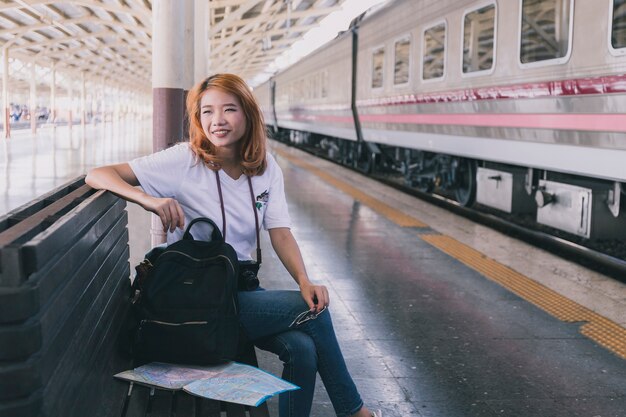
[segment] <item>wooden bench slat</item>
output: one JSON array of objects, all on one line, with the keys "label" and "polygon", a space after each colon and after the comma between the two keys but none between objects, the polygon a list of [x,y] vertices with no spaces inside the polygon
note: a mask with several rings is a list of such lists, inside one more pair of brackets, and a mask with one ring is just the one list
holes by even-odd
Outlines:
[{"label": "wooden bench slat", "polygon": [[[106,307],[97,306],[103,308],[99,314],[95,308],[93,312],[94,317],[89,317],[89,321],[84,321],[56,366],[55,371],[46,383],[44,397],[48,400],[44,405],[45,415],[65,415],[63,404],[73,401],[77,392],[84,394],[93,387],[85,385],[85,380],[99,360],[106,359],[101,353],[103,346],[111,346],[117,339],[112,332],[117,326],[113,327],[113,317]],[[113,279],[124,269],[123,260],[119,261],[112,272],[112,282],[118,284],[114,289],[107,289],[107,296],[115,298],[110,310],[115,311],[114,307],[126,301],[125,293],[127,294],[128,287],[127,282]]]},{"label": "wooden bench slat", "polygon": [[[63,323],[63,328],[67,328],[67,334],[72,334],[75,327],[84,317],[85,312],[91,309],[100,292],[109,288],[111,276],[107,274],[106,268],[115,265],[120,258],[128,253],[128,248],[125,242],[129,233],[125,227],[126,220],[122,217],[101,243],[86,260],[79,270],[67,278],[69,282],[54,300],[56,310],[46,309],[46,314],[41,317],[41,327],[43,343],[45,349],[54,338],[61,337],[61,323]],[[130,273],[127,261],[124,270],[116,279],[128,279]],[[84,277],[94,277],[88,281]]]},{"label": "wooden bench slat", "polygon": [[97,219],[112,206],[117,203],[125,206],[125,202],[109,192],[99,191],[75,207],[52,226],[23,244],[23,258],[25,273],[29,275],[38,270],[45,267],[46,263],[54,257],[55,252],[63,251],[67,247],[77,241],[94,223]]},{"label": "wooden bench slat", "polygon": [[19,287],[0,287],[0,325],[7,323],[21,322],[35,314],[38,310],[39,306],[39,300],[37,288],[33,285],[23,285]]},{"label": "wooden bench slat", "polygon": [[48,216],[56,214],[62,210],[71,208],[75,206],[80,202],[82,198],[94,192],[89,186],[85,185],[65,196],[38,212],[0,233],[0,285],[5,286],[17,286],[26,279],[28,273],[25,269],[28,265],[23,262],[21,248],[23,244],[46,229],[45,221]]},{"label": "wooden bench slat", "polygon": [[59,254],[54,263],[47,266],[47,270],[36,272],[18,287],[0,287],[0,324],[5,323],[21,322],[37,314],[40,307],[46,303],[49,298],[57,289],[59,285],[63,285],[69,272],[75,270],[85,257],[85,253],[93,252],[93,247],[102,237],[118,220],[124,211],[125,204],[121,200],[104,213],[88,231],[82,235],[76,243],[71,247]]},{"label": "wooden bench slat", "polygon": [[86,256],[97,250],[98,247],[103,244],[103,239],[110,239],[109,235],[115,227],[116,233],[126,227],[127,218],[127,214],[124,209],[125,205],[123,203],[114,205],[106,211],[90,229],[71,247],[58,256],[58,260],[47,265],[46,268],[34,273],[29,277],[29,281],[36,285],[39,293],[40,305],[44,305],[53,295],[58,289],[66,281],[65,277],[69,271],[75,271],[85,262]]},{"label": "wooden bench slat", "polygon": [[[75,390],[68,389],[62,401],[58,401],[55,408],[45,408],[49,415],[62,415],[66,417],[73,417],[94,416],[99,412],[106,412],[100,408],[109,407],[106,415],[118,417],[119,413],[120,401],[124,393],[124,387],[114,379],[113,375],[129,368],[131,363],[130,355],[119,353],[126,341],[126,324],[130,311],[130,301],[125,295],[129,293],[130,284],[129,280],[122,280],[119,287],[113,291],[110,299],[98,320],[93,321],[106,330],[100,335],[95,334],[90,338],[94,341],[93,348],[85,352],[79,372],[73,371],[71,377],[76,379],[75,384]],[[80,396],[72,395],[75,391],[83,387],[87,387]],[[98,404],[98,410],[94,410],[94,404]]]},{"label": "wooden bench slat", "polygon": [[41,225],[48,216],[54,215],[69,206],[73,207],[79,203],[79,198],[91,193],[95,192],[92,188],[87,185],[83,185],[79,189],[75,190],[58,200],[20,222],[0,233],[0,248],[15,243],[25,242],[38,233],[42,231]]},{"label": "wooden bench slat", "polygon": [[[87,287],[82,299],[83,311],[76,311],[75,315],[69,316],[51,345],[40,353],[30,357],[25,362],[10,363],[0,363],[0,400],[26,395],[41,386],[46,384],[55,370],[61,368],[70,369],[73,364],[78,363],[76,355],[66,353],[74,349],[78,355],[83,349],[88,348],[87,340],[74,330],[78,324],[92,332],[98,330],[94,323],[85,320],[88,311],[84,311],[84,305],[89,306],[93,304],[99,291],[103,291],[104,296],[108,299],[112,291],[128,272],[128,251],[127,247],[119,246],[122,250],[117,253],[111,252],[92,281],[98,283],[105,279],[109,282],[110,289],[103,285]],[[60,360],[63,357],[67,358],[68,363],[62,366]],[[57,383],[63,385],[68,382],[61,380]]]},{"label": "wooden bench slat", "polygon": [[33,416],[38,416],[43,404],[43,393],[41,389],[27,397],[5,402],[0,402],[0,417]]},{"label": "wooden bench slat", "polygon": [[65,196],[85,184],[83,175],[66,183],[38,197],[23,205],[14,209],[0,217],[0,233],[44,208],[51,203]]},{"label": "wooden bench slat", "polygon": [[[97,277],[96,273],[106,259],[114,246],[127,232],[126,227],[126,213],[123,214],[109,232],[89,254],[83,254],[82,266],[78,261],[75,270],[59,270],[55,268],[52,273],[63,278],[63,287],[57,289],[53,297],[48,300],[43,300],[45,303],[38,314],[25,323],[0,327],[0,360],[14,360],[25,357],[39,350],[39,348],[48,346],[53,335],[57,333],[61,327],[61,322],[74,304],[79,302],[81,295],[92,282],[85,281],[85,276]],[[24,340],[26,344],[20,344],[20,340]],[[121,255],[122,247],[117,252]],[[81,317],[74,317],[75,322]],[[66,262],[60,265],[68,265]]]}]

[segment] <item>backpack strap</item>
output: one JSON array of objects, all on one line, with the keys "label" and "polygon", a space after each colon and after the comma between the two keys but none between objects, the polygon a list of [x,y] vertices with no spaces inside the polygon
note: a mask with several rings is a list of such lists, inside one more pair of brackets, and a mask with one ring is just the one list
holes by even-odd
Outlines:
[{"label": "backpack strap", "polygon": [[262,261],[260,243],[259,226],[259,222],[256,204],[251,180],[250,176],[247,176],[252,205],[253,210],[255,218],[255,225],[257,245],[257,263],[260,265]]},{"label": "backpack strap", "polygon": [[223,233],[224,241],[226,238],[226,221],[225,210],[220,180],[218,171],[214,171],[216,176],[217,186],[220,201],[221,213],[222,213],[223,225],[222,229]]},{"label": "backpack strap", "polygon": [[195,240],[191,234],[190,230],[193,225],[198,222],[203,222],[207,223],[212,227],[211,240],[216,241],[225,240],[217,225],[210,219],[205,217],[199,217],[201,218],[196,218],[191,221],[188,225],[183,235],[183,239],[188,240]]},{"label": "backpack strap", "polygon": [[[246,176],[248,182],[252,206],[253,211],[255,219],[255,227],[257,247],[257,262],[260,266],[262,259],[260,244],[259,222],[256,204],[251,178],[250,176]],[[220,204],[223,222],[222,233],[224,240],[226,239],[226,220],[224,202],[219,175],[218,171],[214,171],[216,176],[217,187],[220,201]]]}]

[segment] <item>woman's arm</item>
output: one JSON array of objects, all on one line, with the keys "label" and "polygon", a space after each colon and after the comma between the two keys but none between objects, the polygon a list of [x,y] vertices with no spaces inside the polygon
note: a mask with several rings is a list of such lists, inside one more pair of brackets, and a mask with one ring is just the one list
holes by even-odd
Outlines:
[{"label": "woman's arm", "polygon": [[138,180],[128,163],[111,165],[95,168],[90,171],[84,181],[92,187],[98,189],[105,189],[118,195],[125,200],[137,203],[145,209],[158,215],[162,222],[164,230],[174,231],[176,227],[184,228],[184,213],[179,203],[174,198],[160,198],[151,196],[135,186],[140,185]]},{"label": "woman's arm", "polygon": [[274,228],[269,230],[270,239],[273,247],[279,258],[283,264],[299,286],[303,298],[312,310],[319,312],[324,307],[329,305],[329,295],[326,287],[322,285],[315,285],[311,283],[306,272],[304,264],[299,247],[289,228]]}]

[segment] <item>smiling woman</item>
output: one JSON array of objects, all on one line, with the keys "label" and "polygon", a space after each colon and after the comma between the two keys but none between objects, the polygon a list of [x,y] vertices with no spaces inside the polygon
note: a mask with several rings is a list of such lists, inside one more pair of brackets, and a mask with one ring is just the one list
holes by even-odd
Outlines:
[{"label": "smiling woman", "polygon": [[[317,373],[319,373],[338,416],[381,417],[380,412],[373,413],[366,408],[348,371],[334,331],[329,309],[329,294],[325,285],[316,285],[308,277],[299,247],[290,229],[291,224],[285,196],[282,171],[272,156],[266,150],[266,132],[261,111],[249,87],[240,77],[230,74],[217,74],[207,78],[195,86],[188,95],[187,107],[190,118],[190,143],[183,143],[157,153],[122,164],[92,169],[86,180],[92,187],[108,189],[158,215],[168,235],[168,244],[181,239],[184,225],[199,217],[207,217],[217,224],[225,239],[235,250],[240,264],[252,261],[251,253],[258,246],[257,232],[261,224],[268,231],[272,246],[284,266],[299,286],[299,291],[266,290],[242,291],[238,293],[240,324],[246,337],[258,347],[277,354],[284,363],[283,378],[302,388],[281,394],[279,402],[280,417],[306,417],[310,414]],[[194,239],[210,240],[210,230],[201,229],[194,232]],[[260,263],[260,248],[257,252],[257,262]],[[133,187],[140,184],[143,191]]]}]

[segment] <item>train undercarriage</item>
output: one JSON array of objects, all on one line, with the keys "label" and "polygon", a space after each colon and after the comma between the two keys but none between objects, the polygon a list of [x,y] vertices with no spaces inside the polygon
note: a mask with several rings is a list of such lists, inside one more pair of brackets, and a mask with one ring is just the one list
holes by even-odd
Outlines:
[{"label": "train undercarriage", "polygon": [[373,143],[361,141],[351,141],[325,137],[310,132],[292,131],[280,131],[278,137],[287,142],[304,147],[316,149],[323,152],[325,157],[341,164],[358,170],[366,174],[381,173],[394,173],[402,176],[404,185],[426,193],[441,192],[452,195],[461,206],[470,206],[475,202],[476,188],[476,161],[469,159],[453,156],[404,148],[385,146]]},{"label": "train undercarriage", "polygon": [[494,211],[504,215],[530,218],[534,222],[586,240],[626,240],[626,185],[619,182],[595,179],[524,167],[508,165],[419,150],[388,146],[362,141],[353,141],[331,138],[308,132],[279,129],[274,136],[278,140],[307,149],[321,156],[369,175],[390,177],[406,187],[428,194],[434,193],[456,201],[458,205]]}]

